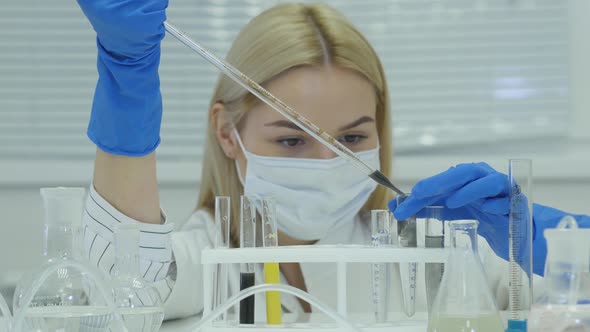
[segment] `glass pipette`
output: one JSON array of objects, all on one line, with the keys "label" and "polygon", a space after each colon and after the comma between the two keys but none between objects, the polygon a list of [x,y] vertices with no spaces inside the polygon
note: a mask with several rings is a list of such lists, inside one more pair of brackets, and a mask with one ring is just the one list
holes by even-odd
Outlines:
[{"label": "glass pipette", "polygon": [[166,31],[204,58],[235,82],[257,97],[273,109],[297,125],[308,134],[340,156],[351,162],[376,182],[392,190],[400,195],[405,196],[404,192],[400,190],[381,172],[377,169],[374,169],[360,159],[357,155],[326,132],[294,110],[251,79],[228,63],[213,54],[209,51],[202,47],[183,32],[173,25],[167,22],[163,22]]}]

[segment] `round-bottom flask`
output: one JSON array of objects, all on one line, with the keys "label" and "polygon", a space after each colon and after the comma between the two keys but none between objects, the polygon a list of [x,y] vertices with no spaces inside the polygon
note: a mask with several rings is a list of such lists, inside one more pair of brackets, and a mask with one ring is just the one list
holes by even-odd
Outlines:
[{"label": "round-bottom flask", "polygon": [[0,296],[0,332],[8,332],[9,327],[11,319],[11,313],[7,303],[1,293]]},{"label": "round-bottom flask", "polygon": [[126,326],[129,331],[138,332],[154,332],[159,330],[164,317],[164,313],[160,296],[158,292],[152,283],[148,282],[141,277],[139,266],[139,234],[140,236],[139,224],[120,224],[117,229],[115,235],[116,260],[113,278],[113,293],[115,305],[117,306]]},{"label": "round-bottom flask", "polygon": [[38,269],[22,278],[18,285],[13,299],[14,323],[18,325],[13,327],[17,332],[56,332],[60,331],[77,332],[107,332],[113,317],[112,310],[108,308],[105,296],[109,292],[100,286],[105,277],[100,271],[85,263],[80,256],[79,240],[84,194],[84,188],[42,188],[41,192],[45,211],[44,248],[45,263]]}]

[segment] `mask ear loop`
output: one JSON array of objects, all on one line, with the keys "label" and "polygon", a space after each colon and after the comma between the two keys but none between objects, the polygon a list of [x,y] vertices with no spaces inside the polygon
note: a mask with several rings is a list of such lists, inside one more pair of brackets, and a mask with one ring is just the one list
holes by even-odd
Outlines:
[{"label": "mask ear loop", "polygon": [[[236,128],[234,127],[232,131],[235,137],[237,142],[247,159],[247,151],[244,146],[240,136]],[[238,177],[243,187],[244,186],[245,188],[245,180],[242,174],[241,173],[240,166],[237,159],[234,159],[234,162],[236,169]]]},{"label": "mask ear loop", "polygon": [[247,151],[236,128],[234,127],[232,130],[233,133],[240,147],[244,153],[245,155],[247,152]]}]

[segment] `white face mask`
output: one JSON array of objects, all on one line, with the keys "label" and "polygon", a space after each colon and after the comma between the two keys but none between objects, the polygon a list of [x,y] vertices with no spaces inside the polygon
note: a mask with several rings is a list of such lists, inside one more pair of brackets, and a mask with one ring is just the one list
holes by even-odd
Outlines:
[{"label": "white face mask", "polygon": [[[244,153],[247,160],[247,168],[245,180],[241,174],[236,160],[236,165],[240,179],[244,187],[244,194],[261,198],[267,196],[275,197],[277,204],[277,224],[279,229],[290,237],[302,240],[318,240],[324,238],[331,230],[345,223],[352,223],[360,210],[376,187],[376,183],[345,159],[341,157],[326,160],[317,159],[290,158],[261,156],[248,152],[245,148],[236,130],[234,132],[238,142]],[[380,168],[379,148],[358,153],[361,159],[376,169]]]}]

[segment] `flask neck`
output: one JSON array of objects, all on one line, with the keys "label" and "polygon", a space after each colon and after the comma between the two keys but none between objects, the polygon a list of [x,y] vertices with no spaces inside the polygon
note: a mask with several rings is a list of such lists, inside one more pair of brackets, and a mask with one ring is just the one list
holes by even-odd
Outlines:
[{"label": "flask neck", "polygon": [[460,249],[474,251],[472,252],[477,253],[478,249],[477,237],[477,221],[473,220],[462,220],[458,221],[450,221],[451,247],[455,249]]},{"label": "flask neck", "polygon": [[58,259],[75,258],[77,251],[77,246],[76,246],[78,238],[79,228],[71,225],[63,224],[60,225],[46,224],[44,231],[43,255],[50,259]]}]

